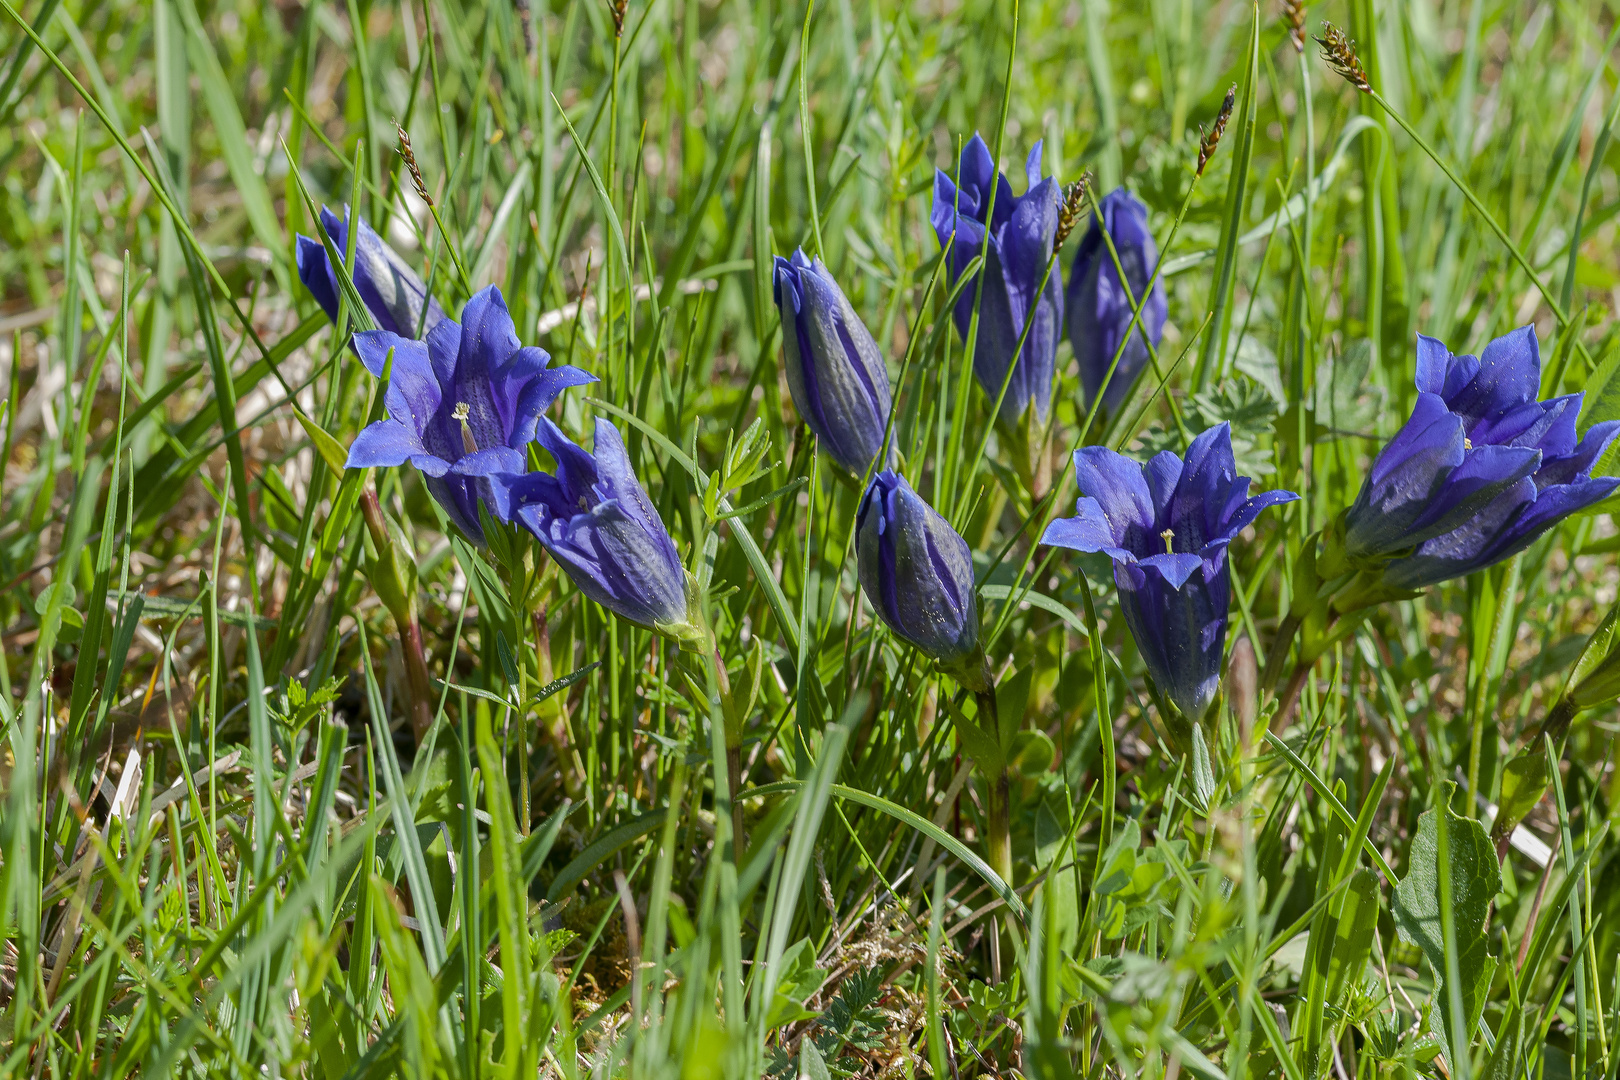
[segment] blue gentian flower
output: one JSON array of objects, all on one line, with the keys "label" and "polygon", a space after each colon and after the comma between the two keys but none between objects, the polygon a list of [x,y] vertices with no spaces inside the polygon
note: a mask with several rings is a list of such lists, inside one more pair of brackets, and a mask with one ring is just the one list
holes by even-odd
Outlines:
[{"label": "blue gentian flower", "polygon": [[[378,328],[410,339],[427,333],[447,316],[422,281],[395,251],[385,243],[363,218],[359,218],[359,234],[356,239],[352,280],[359,295]],[[332,321],[338,318],[340,285],[321,241],[299,234],[296,241],[296,255],[299,277]],[[342,219],[323,206],[320,223],[338,254],[346,253],[348,210]]]},{"label": "blue gentian flower", "polygon": [[774,295],[782,321],[787,382],[796,408],[833,460],[860,477],[882,449],[891,402],[888,373],[877,344],[819,258],[812,261],[797,249],[791,259],[775,258]]},{"label": "blue gentian flower", "polygon": [[536,472],[509,479],[513,518],[532,532],[584,595],[634,623],[682,637],[694,637],[689,612],[688,577],[671,538],[633,471],[623,440],[611,421],[595,419],[594,452],[585,452],[547,418],[541,418],[537,439],[555,460],[555,473]]},{"label": "blue gentian flower", "polygon": [[525,446],[534,440],[541,415],[565,388],[597,381],[593,375],[572,366],[548,367],[549,355],[541,348],[521,346],[499,289],[491,285],[473,297],[462,310],[462,323],[443,318],[421,342],[384,329],[355,334],[354,347],[369,372],[381,378],[391,349],[393,361],[385,404],[389,417],[365,427],[351,446],[347,463],[350,468],[396,466],[409,461],[424,474],[426,485],[452,523],[476,543],[484,543],[478,508],[481,500],[493,516],[505,521],[509,516],[503,475],[521,473],[526,467]]},{"label": "blue gentian flower", "polygon": [[856,539],[859,581],[879,617],[893,632],[950,671],[974,691],[985,688],[977,684],[984,662],[979,646],[979,616],[971,550],[964,539],[896,473],[887,469],[873,476],[858,510]]},{"label": "blue gentian flower", "polygon": [[[1103,405],[1111,414],[1117,412],[1149,358],[1148,341],[1157,349],[1167,317],[1167,299],[1162,279],[1146,290],[1158,263],[1157,246],[1148,225],[1148,209],[1128,190],[1120,186],[1104,198],[1079,246],[1071,270],[1065,303],[1069,336],[1088,404],[1097,398],[1132,321],[1131,296],[1141,304],[1140,318],[1103,393]],[[1123,287],[1103,232],[1111,239],[1130,294]]]},{"label": "blue gentian flower", "polygon": [[[931,220],[942,248],[955,236],[948,267],[953,285],[966,266],[988,246],[978,339],[974,354],[974,374],[993,402],[1000,394],[1026,321],[1033,320],[1002,402],[998,419],[1010,424],[1019,420],[1032,405],[1036,421],[1044,424],[1049,414],[1055,368],[1055,352],[1063,321],[1062,275],[1055,265],[1048,276],[1062,197],[1054,177],[1040,177],[1041,143],[1035,144],[1026,164],[1028,190],[1015,199],[1005,176],[997,173],[986,143],[976,134],[963,150],[960,163],[960,188],[945,171],[937,171]],[[965,286],[952,312],[960,334],[967,339],[977,285]],[[985,222],[993,183],[996,187],[994,221]],[[1037,295],[1045,278],[1047,287]]]},{"label": "blue gentian flower", "polygon": [[1489,342],[1480,357],[1452,355],[1438,339],[1418,336],[1416,380],[1419,396],[1411,417],[1377,458],[1344,522],[1344,550],[1352,564],[1368,570],[1383,566],[1382,582],[1397,589],[1418,589],[1480,570],[1515,554],[1569,514],[1598,502],[1620,485],[1620,477],[1591,478],[1592,467],[1620,431],[1620,420],[1596,424],[1578,440],[1576,423],[1584,395],[1578,393],[1539,402],[1540,356],[1534,328],[1528,325]]},{"label": "blue gentian flower", "polygon": [[1227,545],[1265,508],[1299,498],[1282,489],[1248,497],[1250,478],[1237,476],[1228,424],[1223,423],[1195,437],[1184,460],[1165,450],[1144,465],[1102,447],[1082,447],[1073,456],[1080,497],[1076,517],[1052,521],[1041,543],[1111,556],[1122,612],[1154,683],[1188,720],[1198,723],[1217,692],[1227,625],[1230,585]]}]

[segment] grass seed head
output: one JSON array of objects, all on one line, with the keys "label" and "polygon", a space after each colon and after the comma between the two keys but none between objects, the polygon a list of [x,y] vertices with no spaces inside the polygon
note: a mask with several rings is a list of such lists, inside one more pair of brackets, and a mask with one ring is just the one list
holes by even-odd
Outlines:
[{"label": "grass seed head", "polygon": [[1355,43],[1339,28],[1329,22],[1323,22],[1323,36],[1315,39],[1321,48],[1321,56],[1338,74],[1362,92],[1371,93],[1370,81],[1355,51]]},{"label": "grass seed head", "polygon": [[1306,37],[1304,29],[1305,15],[1305,4],[1300,0],[1283,0],[1283,14],[1289,29],[1289,37],[1297,53],[1303,53]]},{"label": "grass seed head", "polygon": [[417,195],[430,207],[434,206],[434,201],[427,189],[412,148],[408,132],[401,126],[396,124],[399,141],[398,150],[408,169]]},{"label": "grass seed head", "polygon": [[1054,239],[1054,251],[1061,250],[1066,240],[1080,219],[1090,192],[1093,177],[1088,173],[1084,173],[1078,180],[1064,186],[1058,224]]},{"label": "grass seed head", "polygon": [[1228,89],[1220,109],[1210,129],[1202,134],[1200,141],[1198,160],[1196,172],[1198,176],[1202,176],[1209,161],[1213,156],[1223,135],[1234,107],[1236,89],[1235,84]]}]

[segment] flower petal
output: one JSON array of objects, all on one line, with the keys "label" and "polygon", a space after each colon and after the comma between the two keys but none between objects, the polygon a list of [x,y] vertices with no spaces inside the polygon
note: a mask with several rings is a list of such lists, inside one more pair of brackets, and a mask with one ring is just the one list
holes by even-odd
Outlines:
[{"label": "flower petal", "polygon": [[1488,343],[1478,361],[1478,370],[1466,384],[1453,390],[1449,374],[1446,401],[1452,411],[1463,417],[1470,428],[1482,419],[1500,414],[1535,399],[1539,388],[1540,374],[1539,350],[1533,324],[1511,332]]},{"label": "flower petal", "polygon": [[335,323],[338,317],[339,305],[338,286],[331,269],[324,247],[318,240],[299,234],[296,239],[295,253],[299,278],[314,297],[331,322]]},{"label": "flower petal", "polygon": [[349,449],[346,468],[373,468],[398,466],[426,452],[419,435],[405,424],[393,419],[384,419],[370,424],[357,435]]},{"label": "flower petal", "polygon": [[1044,545],[1063,547],[1088,553],[1104,552],[1117,561],[1134,562],[1137,556],[1117,545],[1108,520],[1097,500],[1089,496],[1077,499],[1077,513],[1076,517],[1054,519],[1047,527],[1039,542]]},{"label": "flower petal", "polygon": [[1300,496],[1294,492],[1281,489],[1267,491],[1246,500],[1228,519],[1223,530],[1227,539],[1235,536],[1250,525],[1262,511],[1270,507],[1299,500]]},{"label": "flower petal", "polygon": [[1141,566],[1153,569],[1172,589],[1180,589],[1193,574],[1203,568],[1203,559],[1200,554],[1186,553],[1161,553],[1139,560]]},{"label": "flower petal", "polygon": [[1156,519],[1153,502],[1140,464],[1102,447],[1085,447],[1075,451],[1073,459],[1078,489],[1082,494],[1092,497],[1099,503],[1114,538],[1115,546],[1142,554],[1150,553]]}]

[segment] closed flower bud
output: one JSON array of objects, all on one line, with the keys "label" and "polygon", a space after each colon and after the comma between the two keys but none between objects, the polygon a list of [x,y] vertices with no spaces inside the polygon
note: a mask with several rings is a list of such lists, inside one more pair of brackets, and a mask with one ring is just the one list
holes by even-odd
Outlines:
[{"label": "closed flower bud", "polygon": [[[1117,188],[1103,199],[1080,244],[1071,269],[1065,304],[1069,335],[1088,405],[1102,392],[1104,409],[1116,414],[1149,360],[1148,342],[1157,349],[1167,317],[1167,299],[1162,279],[1147,290],[1158,263],[1157,247],[1148,225],[1147,208],[1125,188]],[[1140,316],[1133,330],[1132,297],[1140,304]],[[1110,252],[1104,230],[1115,251]],[[1120,351],[1129,329],[1130,339]],[[1118,270],[1124,270],[1123,286]]]},{"label": "closed flower bud", "polygon": [[541,418],[537,439],[555,461],[555,473],[536,472],[509,479],[513,518],[533,533],[570,579],[588,597],[631,622],[684,639],[697,637],[688,577],[671,538],[633,471],[623,440],[615,426],[604,418],[595,420],[594,452],[585,452],[548,419]]},{"label": "closed flower bud", "polygon": [[[356,290],[377,328],[407,338],[425,337],[446,315],[419,277],[389,245],[360,217],[351,276]],[[322,242],[300,234],[297,238],[296,253],[299,277],[331,320],[336,321],[339,308],[340,284]],[[342,219],[323,206],[320,224],[340,257],[346,254],[348,211]]]},{"label": "closed flower bud", "polygon": [[[986,270],[974,358],[974,374],[993,403],[1003,391],[998,419],[1007,425],[1018,423],[1029,410],[1041,425],[1048,419],[1055,371],[1055,350],[1062,331],[1063,307],[1061,272],[1051,263],[1062,198],[1055,178],[1040,176],[1041,145],[1037,142],[1026,164],[1028,187],[1024,195],[1014,197],[1005,176],[997,173],[986,143],[976,134],[962,151],[958,185],[945,171],[937,171],[931,221],[942,249],[950,243],[949,270],[953,286],[971,260],[984,253]],[[972,282],[963,288],[952,313],[964,341],[969,333],[977,288]],[[1021,352],[1018,345],[1027,321],[1030,325]],[[989,205],[992,189],[996,192],[994,208]]]},{"label": "closed flower bud", "polygon": [[979,617],[971,551],[965,540],[896,473],[886,470],[875,475],[863,497],[857,519],[858,574],[863,591],[882,621],[898,636],[932,658],[975,691],[987,688],[978,684],[983,667],[983,655],[979,647]]},{"label": "closed flower bud", "polygon": [[882,450],[891,403],[888,373],[878,345],[820,259],[810,260],[799,250],[790,259],[775,258],[774,294],[782,322],[787,380],[794,404],[805,423],[816,433],[824,450],[837,462],[859,478]]},{"label": "closed flower bud", "polygon": [[1053,521],[1042,538],[1042,543],[1111,556],[1122,613],[1154,683],[1188,722],[1199,723],[1218,690],[1230,598],[1230,574],[1226,547],[1267,507],[1299,498],[1294,493],[1278,490],[1247,498],[1250,479],[1236,474],[1228,424],[1223,423],[1194,438],[1185,460],[1166,450],[1144,465],[1100,446],[1077,449],[1073,459],[1081,496],[1076,517]]}]

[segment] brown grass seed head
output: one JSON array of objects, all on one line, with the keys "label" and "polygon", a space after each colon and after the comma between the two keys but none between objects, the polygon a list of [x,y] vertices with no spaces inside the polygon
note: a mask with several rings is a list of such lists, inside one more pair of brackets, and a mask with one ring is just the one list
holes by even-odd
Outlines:
[{"label": "brown grass seed head", "polygon": [[1321,48],[1321,56],[1335,72],[1362,92],[1371,93],[1370,81],[1355,51],[1355,43],[1340,29],[1330,22],[1323,22],[1323,36],[1315,39]]},{"label": "brown grass seed head", "polygon": [[1091,187],[1092,179],[1089,172],[1083,174],[1079,179],[1065,186],[1062,193],[1057,230],[1054,239],[1054,252],[1060,251],[1082,215]]},{"label": "brown grass seed head", "polygon": [[1201,136],[1196,174],[1201,177],[1209,161],[1213,156],[1224,133],[1234,107],[1236,87],[1234,83],[1228,90],[1211,128]]},{"label": "brown grass seed head", "polygon": [[428,192],[415,157],[408,132],[401,126],[395,123],[399,139],[398,151],[407,166],[416,192],[426,205],[430,207],[434,206],[434,201]]},{"label": "brown grass seed head", "polygon": [[1306,37],[1304,29],[1305,15],[1305,4],[1300,0],[1283,0],[1283,14],[1289,28],[1289,37],[1297,53],[1303,53]]}]

